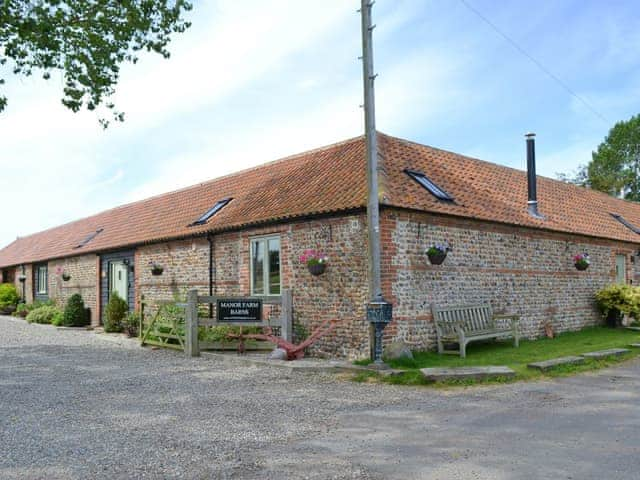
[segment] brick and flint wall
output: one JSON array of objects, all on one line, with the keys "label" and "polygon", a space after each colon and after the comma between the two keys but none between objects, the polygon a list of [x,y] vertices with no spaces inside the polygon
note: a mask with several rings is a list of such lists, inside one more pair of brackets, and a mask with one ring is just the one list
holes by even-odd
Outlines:
[{"label": "brick and flint wall", "polygon": [[[615,281],[615,254],[626,254],[628,283],[640,284],[640,264],[633,256],[639,250],[637,245],[478,221],[384,208],[382,216],[383,260],[383,287],[386,297],[394,303],[394,321],[387,329],[387,339],[403,340],[418,348],[432,348],[436,340],[430,305],[452,305],[490,303],[495,311],[520,315],[523,334],[530,339],[542,335],[545,322],[550,321],[556,332],[579,329],[602,321],[595,308],[594,292]],[[443,265],[431,266],[425,252],[431,244],[446,242],[453,247]],[[588,270],[581,272],[574,267],[573,256],[583,252],[589,253],[592,262]]]},{"label": "brick and flint wall", "polygon": [[[49,298],[54,299],[63,309],[68,300],[72,295],[77,293],[81,295],[87,308],[91,309],[91,322],[93,326],[98,324],[97,288],[98,272],[98,266],[97,257],[94,253],[85,255],[50,261],[48,263],[48,278]],[[61,273],[63,271],[70,275],[69,281],[63,281]]]},{"label": "brick and flint wall", "polygon": [[[213,295],[245,296],[250,294],[250,240],[256,236],[278,235],[280,239],[281,257],[281,287],[293,291],[294,331],[310,333],[326,319],[339,320],[335,330],[318,341],[312,348],[314,354],[320,356],[361,357],[368,353],[368,326],[365,320],[364,306],[367,299],[366,223],[363,213],[345,216],[303,221],[212,235],[213,267]],[[147,302],[183,298],[187,290],[195,288],[203,295],[209,294],[209,243],[206,237],[138,247],[136,254],[136,291],[144,295]],[[321,249],[329,256],[329,265],[323,275],[314,278],[299,261],[300,253],[309,248]],[[162,276],[151,276],[149,262],[156,262],[165,268]],[[278,315],[275,308],[271,314]]]}]

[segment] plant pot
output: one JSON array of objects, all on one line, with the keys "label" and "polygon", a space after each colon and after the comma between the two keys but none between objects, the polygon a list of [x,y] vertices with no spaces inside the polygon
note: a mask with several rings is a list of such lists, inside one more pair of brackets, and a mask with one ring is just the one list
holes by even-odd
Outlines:
[{"label": "plant pot", "polygon": [[446,252],[439,251],[436,253],[427,253],[430,263],[433,265],[441,265],[445,260],[447,256]]},{"label": "plant pot", "polygon": [[319,263],[315,264],[311,264],[307,266],[309,271],[312,275],[317,276],[322,275],[325,271],[326,267],[326,263]]},{"label": "plant pot", "polygon": [[157,276],[158,276],[162,275],[164,270],[162,267],[159,267],[155,268],[155,267],[151,269],[151,271],[152,275]]},{"label": "plant pot", "polygon": [[589,265],[588,263],[584,262],[576,262],[575,265],[576,269],[580,271],[584,271],[588,269]]},{"label": "plant pot", "polygon": [[26,280],[26,276],[24,275],[20,275],[18,278],[19,282],[24,283]]},{"label": "plant pot", "polygon": [[613,328],[619,327],[622,323],[623,313],[616,309],[610,309],[607,315],[606,323],[608,327]]},{"label": "plant pot", "polygon": [[62,274],[62,280],[66,282],[70,280],[71,279],[71,275],[69,274]]}]

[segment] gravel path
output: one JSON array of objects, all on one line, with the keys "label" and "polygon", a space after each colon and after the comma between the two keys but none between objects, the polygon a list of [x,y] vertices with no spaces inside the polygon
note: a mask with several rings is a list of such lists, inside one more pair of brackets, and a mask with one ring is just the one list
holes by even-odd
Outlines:
[{"label": "gravel path", "polygon": [[553,382],[532,383],[449,391],[351,383],[316,374],[288,372],[272,367],[234,366],[207,358],[189,359],[179,352],[133,348],[108,342],[89,332],[55,329],[0,316],[0,479],[224,479],[228,478],[265,479],[301,478],[316,479],[458,478],[491,479],[564,478],[586,479],[596,478],[619,479],[637,478],[640,438],[640,362],[630,362],[615,370]]}]

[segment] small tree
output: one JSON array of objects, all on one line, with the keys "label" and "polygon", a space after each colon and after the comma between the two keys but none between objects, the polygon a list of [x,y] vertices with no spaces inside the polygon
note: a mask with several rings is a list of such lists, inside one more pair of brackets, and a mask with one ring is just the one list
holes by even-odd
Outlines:
[{"label": "small tree", "polygon": [[64,312],[62,324],[69,327],[76,326],[85,326],[87,323],[87,316],[84,302],[80,294],[73,294],[68,300]]},{"label": "small tree", "polygon": [[115,291],[111,295],[105,311],[104,332],[122,332],[124,327],[123,323],[128,313],[128,306],[125,300],[120,297]]}]

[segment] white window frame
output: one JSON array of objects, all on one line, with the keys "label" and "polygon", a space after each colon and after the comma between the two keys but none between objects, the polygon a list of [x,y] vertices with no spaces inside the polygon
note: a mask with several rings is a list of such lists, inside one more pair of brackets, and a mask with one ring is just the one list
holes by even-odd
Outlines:
[{"label": "white window frame", "polygon": [[[37,282],[36,289],[36,294],[41,295],[48,295],[48,265],[39,265],[37,268],[36,278]],[[41,290],[41,283],[44,276],[44,290]],[[46,271],[44,275],[42,275],[42,270]]]},{"label": "white window frame", "polygon": [[[270,297],[277,297],[281,296],[282,290],[282,257],[281,255],[282,247],[280,235],[276,234],[277,235],[268,235],[253,237],[250,240],[249,263],[250,269],[250,292],[251,296]],[[279,249],[279,293],[272,294],[270,291],[271,286],[269,280],[270,269],[269,271],[268,244],[269,240],[278,240],[280,248]],[[263,284],[265,288],[264,293],[256,293],[254,290],[253,258],[254,244],[263,243],[264,252],[263,277]]]}]

